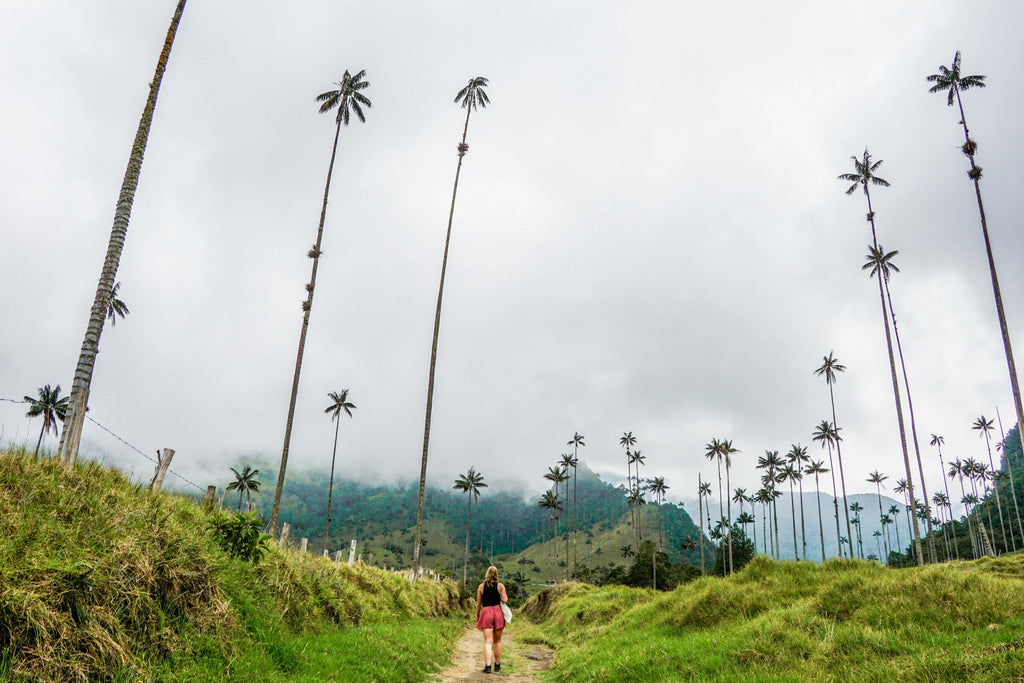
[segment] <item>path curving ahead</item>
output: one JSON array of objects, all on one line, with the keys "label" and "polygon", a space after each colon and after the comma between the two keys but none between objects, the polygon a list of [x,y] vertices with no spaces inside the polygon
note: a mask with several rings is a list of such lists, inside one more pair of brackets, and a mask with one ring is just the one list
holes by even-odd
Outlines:
[{"label": "path curving ahead", "polygon": [[501,673],[487,675],[482,672],[484,664],[483,638],[481,632],[473,628],[467,629],[454,648],[452,656],[452,663],[443,671],[431,679],[437,683],[468,682],[492,683],[503,682],[527,683],[539,681],[537,673],[550,668],[554,657],[554,651],[544,646],[532,644],[521,646],[514,631],[514,625],[510,625],[502,636],[503,658],[503,669]]}]

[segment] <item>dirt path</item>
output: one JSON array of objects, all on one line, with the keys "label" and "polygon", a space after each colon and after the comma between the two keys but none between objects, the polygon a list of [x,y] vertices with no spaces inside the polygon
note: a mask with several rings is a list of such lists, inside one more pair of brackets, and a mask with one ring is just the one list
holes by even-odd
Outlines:
[{"label": "dirt path", "polygon": [[502,672],[495,674],[483,674],[484,658],[483,635],[474,628],[467,629],[456,645],[452,655],[452,663],[432,680],[442,683],[457,682],[495,682],[499,681],[525,683],[538,681],[537,673],[549,669],[554,658],[554,651],[541,645],[520,645],[512,623],[502,636]]}]

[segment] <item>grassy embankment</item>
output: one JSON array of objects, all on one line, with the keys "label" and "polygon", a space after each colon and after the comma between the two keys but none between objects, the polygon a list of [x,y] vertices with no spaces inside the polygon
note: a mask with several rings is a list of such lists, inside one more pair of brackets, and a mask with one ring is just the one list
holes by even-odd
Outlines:
[{"label": "grassy embankment", "polygon": [[558,648],[558,656],[547,681],[1009,681],[1024,680],[1024,556],[1019,555],[895,571],[865,561],[833,560],[825,564],[777,562],[760,557],[733,578],[704,578],[666,594],[639,589],[571,584],[543,591],[523,608],[533,621],[520,620],[521,637]]},{"label": "grassy embankment", "polygon": [[467,622],[454,584],[423,581],[410,585],[402,576],[367,567],[339,565],[322,558],[279,549],[274,544],[257,566],[228,557],[211,538],[208,528],[209,515],[189,500],[167,494],[153,495],[113,471],[86,462],[68,474],[54,461],[9,453],[0,455],[0,680],[25,681],[233,681],[421,681],[447,661],[453,644]]}]

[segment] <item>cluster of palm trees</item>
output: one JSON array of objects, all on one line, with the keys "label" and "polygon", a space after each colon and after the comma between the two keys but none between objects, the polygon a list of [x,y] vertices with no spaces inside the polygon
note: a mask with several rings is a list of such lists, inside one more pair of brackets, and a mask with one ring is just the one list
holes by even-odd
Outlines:
[{"label": "cluster of palm trees", "polygon": [[[573,453],[563,453],[554,467],[549,467],[543,478],[551,482],[551,489],[545,491],[538,502],[538,506],[548,511],[549,521],[551,525],[552,549],[550,555],[555,559],[549,563],[554,569],[554,579],[557,583],[558,551],[555,541],[558,534],[558,522],[562,512],[567,512],[565,506],[570,499],[568,482],[572,481],[573,492],[572,497],[572,509],[573,531],[571,535],[572,549],[572,562],[570,566],[569,551],[570,536],[566,535],[566,544],[564,565],[574,578],[577,571],[577,545],[576,541],[578,525],[576,486],[579,459],[578,454],[579,447],[585,447],[584,436],[575,431],[573,437],[565,444],[573,447]],[[561,498],[557,488],[565,483],[565,499]],[[568,529],[568,519],[565,527]]]},{"label": "cluster of palm trees", "polygon": [[[705,519],[712,543],[728,544],[735,529],[752,526],[754,547],[758,547],[756,517],[744,511],[744,504],[761,505],[761,553],[782,560],[776,500],[784,494],[777,487],[788,484],[792,524],[793,560],[807,560],[807,540],[802,482],[805,477],[814,476],[821,560],[826,559],[823,519],[820,497],[821,475],[832,474],[837,557],[889,560],[892,553],[898,557],[903,553],[904,541],[900,533],[900,515],[905,516],[906,541],[911,542],[915,521],[927,522],[930,528],[941,527],[941,532],[933,530],[928,542],[943,544],[942,560],[961,559],[956,533],[957,518],[953,516],[949,480],[959,482],[964,510],[963,518],[973,557],[1024,549],[1024,520],[1020,513],[1014,478],[1024,478],[1024,472],[1015,473],[1012,461],[1007,456],[1005,469],[995,467],[990,436],[994,421],[981,415],[972,426],[985,440],[989,463],[973,458],[954,459],[947,468],[942,454],[943,436],[931,434],[931,445],[936,446],[945,490],[933,494],[930,507],[911,498],[911,486],[907,478],[898,478],[892,491],[903,496],[904,505],[883,506],[882,489],[889,476],[877,471],[870,473],[866,480],[877,488],[879,529],[873,531],[877,552],[865,555],[862,522],[863,507],[842,497],[844,514],[840,514],[835,469],[810,458],[805,447],[795,443],[783,456],[777,451],[767,451],[757,461],[756,468],[762,471],[761,488],[750,494],[743,488],[736,488],[729,497],[722,490],[721,465],[724,461],[727,483],[732,464],[730,456],[737,451],[728,440],[713,439],[705,448],[705,456],[719,462],[719,520],[712,525],[711,512],[712,483],[698,476],[699,522],[703,538]],[[839,444],[838,432],[832,423],[823,420],[817,427],[812,438],[830,451]],[[835,373],[846,369],[829,354],[823,367]],[[740,505],[740,516],[731,519],[730,502]],[[800,500],[800,526],[798,531],[796,499]],[[844,537],[841,530],[844,515],[849,530]],[[1003,496],[1007,492],[1013,506],[1007,503],[1004,514]],[[1003,442],[995,446],[995,450],[1006,448]],[[988,517],[983,521],[980,508]]]}]

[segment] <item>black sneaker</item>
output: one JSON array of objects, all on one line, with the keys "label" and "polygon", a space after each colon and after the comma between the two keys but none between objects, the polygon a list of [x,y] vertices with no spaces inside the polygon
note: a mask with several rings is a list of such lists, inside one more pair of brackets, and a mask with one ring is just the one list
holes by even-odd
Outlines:
[{"label": "black sneaker", "polygon": [[485,665],[483,672],[485,674],[490,674],[492,671],[492,667],[489,665]]},{"label": "black sneaker", "polygon": [[501,668],[501,666],[500,662],[496,662],[494,665],[493,669],[495,673],[496,673],[500,672]]}]

